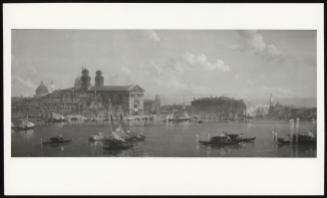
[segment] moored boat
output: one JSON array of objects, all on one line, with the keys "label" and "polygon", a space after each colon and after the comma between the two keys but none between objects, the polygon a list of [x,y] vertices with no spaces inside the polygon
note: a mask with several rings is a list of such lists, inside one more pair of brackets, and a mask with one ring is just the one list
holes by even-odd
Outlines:
[{"label": "moored boat", "polygon": [[15,125],[15,129],[22,130],[26,130],[31,129],[35,127],[35,124],[33,122],[29,121],[28,117],[25,119],[21,120],[21,121],[16,127]]},{"label": "moored boat", "polygon": [[57,136],[49,138],[49,140],[44,142],[43,142],[41,138],[41,143],[44,144],[58,144],[69,143],[73,140],[69,139],[67,139],[63,138],[60,134],[59,136]]},{"label": "moored boat", "polygon": [[224,132],[224,134],[230,137],[233,141],[244,142],[252,142],[256,140],[256,137],[247,137],[243,135],[245,134],[241,133],[230,133]]},{"label": "moored boat", "polygon": [[292,136],[288,135],[287,137],[278,137],[277,139],[277,143],[281,145],[290,144],[297,144],[301,145],[312,144],[316,144],[316,139],[311,130],[306,133],[302,133],[304,132],[297,134],[292,134]]},{"label": "moored boat", "polygon": [[205,141],[201,140],[198,142],[204,145],[211,146],[217,146],[230,145],[237,144],[240,142],[232,141],[230,137],[224,135],[222,136],[215,136],[210,139],[211,140]]},{"label": "moored boat", "polygon": [[210,138],[206,141],[200,140],[198,142],[204,145],[218,146],[233,145],[246,142],[252,142],[257,138],[255,137],[243,137],[242,134],[234,134],[223,132],[223,133],[217,136],[214,136]]}]

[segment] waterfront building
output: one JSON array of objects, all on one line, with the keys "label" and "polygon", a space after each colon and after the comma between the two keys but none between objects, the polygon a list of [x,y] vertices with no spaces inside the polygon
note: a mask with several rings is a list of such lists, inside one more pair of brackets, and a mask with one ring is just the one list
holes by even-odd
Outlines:
[{"label": "waterfront building", "polygon": [[221,96],[223,97],[210,97],[195,99],[191,102],[191,107],[190,107],[192,115],[205,120],[241,120],[245,118],[246,114],[246,106],[243,100],[238,100],[231,98],[225,97]]},{"label": "waterfront building", "polygon": [[47,88],[42,81],[41,84],[36,90],[35,97],[21,100],[13,100],[14,109],[12,109],[13,113],[14,114],[19,112],[22,105],[17,103],[24,101],[23,103],[28,105],[28,107],[23,109],[27,110],[31,114],[39,116],[49,115],[53,112],[59,113],[64,115],[75,114],[79,114],[87,117],[108,119],[109,116],[113,116],[142,115],[144,112],[143,102],[144,89],[137,85],[121,85],[123,86],[104,85],[104,78],[101,71],[98,70],[96,73],[94,86],[91,86],[91,78],[88,70],[84,68],[81,76],[75,79],[75,82],[73,87],[65,89],[59,89],[55,90],[51,93],[49,93]]}]

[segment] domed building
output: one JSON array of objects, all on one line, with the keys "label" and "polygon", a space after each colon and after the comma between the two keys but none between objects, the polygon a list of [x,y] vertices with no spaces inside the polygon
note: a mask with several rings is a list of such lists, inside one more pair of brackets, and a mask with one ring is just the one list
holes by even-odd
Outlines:
[{"label": "domed building", "polygon": [[48,94],[49,93],[48,89],[43,82],[42,80],[41,83],[36,89],[35,93],[35,97],[40,97]]},{"label": "domed building", "polygon": [[88,117],[103,117],[104,120],[110,115],[118,116],[133,115],[140,115],[144,113],[143,101],[144,89],[139,86],[134,84],[128,85],[104,85],[104,79],[103,72],[99,70],[95,72],[94,85],[91,85],[91,78],[87,69],[83,67],[81,75],[75,78],[74,85],[71,87],[63,89],[58,89],[51,91],[51,83],[48,89],[43,82],[37,87],[35,94],[36,101],[41,109],[39,114],[47,114],[47,112],[55,112],[63,115],[74,114],[79,114]]}]

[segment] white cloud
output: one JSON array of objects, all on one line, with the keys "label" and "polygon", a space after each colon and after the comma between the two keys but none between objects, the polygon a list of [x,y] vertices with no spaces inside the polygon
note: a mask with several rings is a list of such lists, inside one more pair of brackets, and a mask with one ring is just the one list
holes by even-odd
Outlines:
[{"label": "white cloud", "polygon": [[148,38],[149,39],[154,41],[158,41],[157,42],[161,40],[161,39],[157,32],[153,30],[145,30],[145,32],[144,30],[145,34]]},{"label": "white cloud", "polygon": [[194,67],[199,67],[207,71],[212,71],[216,70],[229,71],[230,69],[230,67],[226,64],[225,64],[223,60],[217,58],[215,62],[211,62],[207,59],[206,55],[202,53],[196,54],[191,53],[187,52],[188,53],[185,53],[183,57],[186,62]]},{"label": "white cloud", "polygon": [[259,33],[255,30],[241,30],[237,31],[240,36],[240,40],[238,44],[234,44],[228,47],[235,50],[237,50],[236,49],[244,51],[250,51],[265,58],[269,60],[281,61],[282,59],[282,54],[280,50],[273,44],[269,43],[266,43],[262,34]]}]

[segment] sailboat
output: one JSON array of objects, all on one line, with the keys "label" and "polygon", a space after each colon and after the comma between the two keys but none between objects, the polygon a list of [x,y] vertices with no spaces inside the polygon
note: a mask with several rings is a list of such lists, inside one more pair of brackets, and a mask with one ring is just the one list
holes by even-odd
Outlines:
[{"label": "sailboat", "polygon": [[[104,136],[102,132],[98,132],[98,134],[90,136],[89,139],[89,141],[93,142],[98,141],[110,141],[112,138],[109,136]],[[111,125],[110,123],[111,127],[111,131],[113,131],[113,120],[111,115]]]},{"label": "sailboat", "polygon": [[108,150],[113,150],[120,149],[118,150],[124,149],[128,149],[134,146],[132,144],[126,140],[128,138],[123,136],[124,133],[126,135],[121,126],[117,127],[115,131],[113,129],[113,120],[111,115],[111,131],[112,137],[104,140],[104,142],[103,149]]},{"label": "sailboat", "polygon": [[124,138],[127,142],[131,142],[144,141],[146,137],[145,136],[142,132],[136,132],[129,129],[125,129],[128,127],[124,126],[123,118],[121,115],[121,121],[120,125],[116,130],[120,135],[124,137]]},{"label": "sailboat", "polygon": [[17,129],[26,130],[31,129],[35,127],[35,124],[33,122],[29,121],[28,114],[27,114],[26,118],[21,120],[21,121],[16,127]]}]

